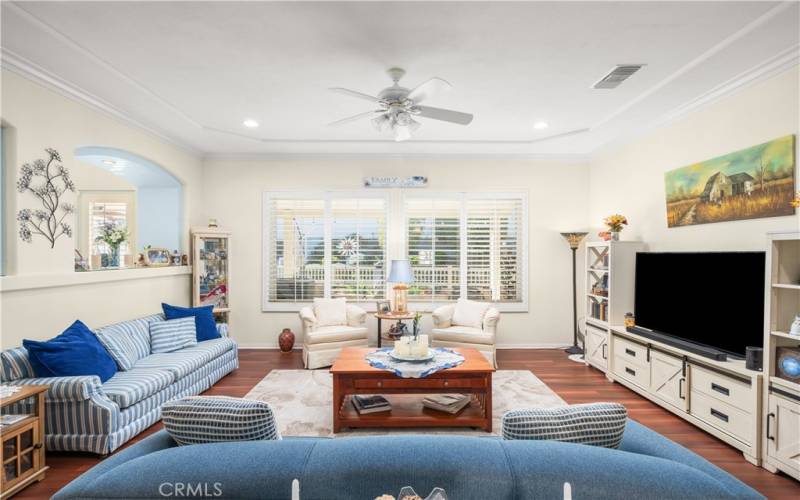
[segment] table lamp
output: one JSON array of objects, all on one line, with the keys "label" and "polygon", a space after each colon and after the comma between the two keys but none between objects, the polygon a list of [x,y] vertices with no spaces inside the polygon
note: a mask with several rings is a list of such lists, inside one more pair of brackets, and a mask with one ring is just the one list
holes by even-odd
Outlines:
[{"label": "table lamp", "polygon": [[589,233],[585,232],[562,232],[561,234],[567,241],[572,252],[572,278],[573,312],[573,344],[565,351],[570,354],[583,354],[583,349],[577,344],[578,330],[577,320],[576,265],[576,252],[582,240]]},{"label": "table lamp", "polygon": [[413,272],[409,260],[404,259],[392,260],[388,282],[395,284],[393,288],[394,292],[394,312],[399,313],[407,313],[407,296],[408,284],[414,282]]}]

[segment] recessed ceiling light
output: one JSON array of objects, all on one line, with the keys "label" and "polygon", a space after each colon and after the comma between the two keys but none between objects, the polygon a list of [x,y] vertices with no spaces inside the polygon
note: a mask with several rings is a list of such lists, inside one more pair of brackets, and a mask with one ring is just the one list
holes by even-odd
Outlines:
[{"label": "recessed ceiling light", "polygon": [[549,126],[547,122],[543,121],[539,121],[534,123],[533,128],[537,130],[543,130],[548,128]]},{"label": "recessed ceiling light", "polygon": [[107,159],[103,159],[105,160],[102,160],[102,163],[106,165],[114,165],[117,163],[113,160]]},{"label": "recessed ceiling light", "polygon": [[247,119],[243,121],[243,125],[249,128],[255,128],[259,126],[259,122],[253,119]]}]

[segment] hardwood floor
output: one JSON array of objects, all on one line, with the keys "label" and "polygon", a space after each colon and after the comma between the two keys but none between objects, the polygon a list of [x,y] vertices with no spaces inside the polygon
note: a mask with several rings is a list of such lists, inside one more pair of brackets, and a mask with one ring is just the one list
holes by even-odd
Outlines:
[{"label": "hardwood floor", "polygon": [[[800,484],[784,475],[776,475],[746,462],[738,451],[622,386],[608,382],[603,373],[568,360],[561,350],[502,350],[497,353],[499,369],[530,370],[569,403],[579,403],[601,401],[615,401],[626,405],[630,417],[690,449],[737,477],[771,499],[800,499]],[[204,394],[243,396],[272,369],[300,369],[302,365],[299,351],[288,354],[270,350],[240,350],[240,368],[220,381]],[[51,452],[47,454],[49,469],[46,479],[25,489],[15,499],[37,499],[48,498],[71,480],[103,460],[95,455]],[[162,425],[156,424],[129,442],[127,446],[160,429]]]}]

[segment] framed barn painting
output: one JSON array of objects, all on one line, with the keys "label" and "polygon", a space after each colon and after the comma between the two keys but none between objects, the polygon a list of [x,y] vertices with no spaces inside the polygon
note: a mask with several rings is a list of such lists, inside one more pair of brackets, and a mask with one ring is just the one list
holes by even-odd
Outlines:
[{"label": "framed barn painting", "polygon": [[667,172],[665,176],[667,219],[668,227],[674,227],[739,220],[794,215],[795,209],[792,205],[795,189],[795,135],[789,135],[761,144]]}]

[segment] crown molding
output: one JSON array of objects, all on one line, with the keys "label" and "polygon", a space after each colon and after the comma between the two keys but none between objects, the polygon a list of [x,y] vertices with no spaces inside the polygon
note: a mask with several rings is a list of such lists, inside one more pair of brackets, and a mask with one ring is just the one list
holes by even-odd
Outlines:
[{"label": "crown molding", "polygon": [[377,160],[386,161],[453,160],[464,161],[477,160],[512,161],[516,160],[533,161],[546,161],[564,163],[577,162],[588,162],[592,156],[588,154],[556,154],[474,153],[208,153],[202,156],[204,161],[373,161]]},{"label": "crown molding", "polygon": [[600,153],[604,154],[621,148],[657,130],[668,126],[691,114],[720,101],[756,84],[793,69],[800,69],[800,44],[796,44],[781,51],[771,58],[702,94],[662,115],[648,124],[639,128],[636,132],[622,136],[596,147],[589,155],[593,156]]},{"label": "crown molding", "polygon": [[202,152],[191,146],[141,122],[115,107],[101,98],[63,79],[4,47],[0,51],[0,67],[14,73],[70,99],[141,130],[186,152],[201,157]]}]

